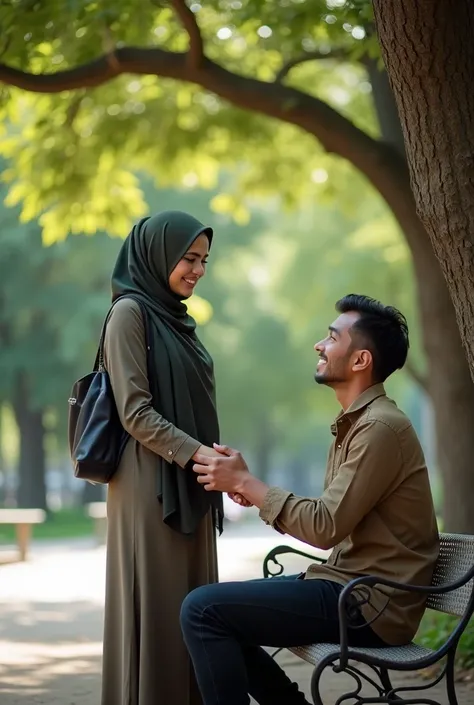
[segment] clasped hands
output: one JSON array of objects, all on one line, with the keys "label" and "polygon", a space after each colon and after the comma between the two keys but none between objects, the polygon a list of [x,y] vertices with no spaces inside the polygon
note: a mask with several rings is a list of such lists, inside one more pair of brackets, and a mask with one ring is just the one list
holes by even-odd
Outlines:
[{"label": "clasped hands", "polygon": [[192,458],[195,462],[192,470],[198,474],[197,481],[204,486],[205,491],[215,491],[226,492],[231,499],[240,506],[247,507],[254,506],[243,495],[246,480],[250,475],[248,467],[240,452],[223,445],[213,444],[213,448],[201,446]]}]

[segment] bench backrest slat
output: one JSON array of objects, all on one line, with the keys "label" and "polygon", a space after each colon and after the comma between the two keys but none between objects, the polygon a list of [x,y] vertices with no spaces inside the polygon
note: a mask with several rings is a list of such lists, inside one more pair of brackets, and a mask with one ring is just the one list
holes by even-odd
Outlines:
[{"label": "bench backrest slat", "polygon": [[[469,572],[474,564],[474,536],[458,534],[451,534],[445,533],[440,535],[440,552],[433,576],[432,585],[437,586],[456,581]],[[450,593],[438,595],[429,595],[426,605],[428,608],[452,615],[460,616],[464,614],[473,589],[473,579],[464,586]]]}]

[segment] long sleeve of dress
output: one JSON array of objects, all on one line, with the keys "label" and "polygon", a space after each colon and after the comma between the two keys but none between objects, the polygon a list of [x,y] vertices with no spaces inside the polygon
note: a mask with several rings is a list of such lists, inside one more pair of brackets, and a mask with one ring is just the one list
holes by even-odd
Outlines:
[{"label": "long sleeve of dress", "polygon": [[147,361],[144,325],[140,307],[136,302],[130,299],[123,299],[115,304],[108,320],[104,344],[104,364],[109,375],[120,419],[125,430],[142,445],[162,457],[170,463],[175,462],[182,468],[188,463],[201,444],[168,421],[153,408],[147,373]]}]

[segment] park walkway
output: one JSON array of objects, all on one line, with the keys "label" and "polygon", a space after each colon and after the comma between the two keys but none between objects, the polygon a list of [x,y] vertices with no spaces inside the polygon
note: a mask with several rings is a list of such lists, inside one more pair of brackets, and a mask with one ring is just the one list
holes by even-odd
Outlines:
[{"label": "park walkway", "polygon": [[[89,539],[83,540],[33,544],[30,562],[23,564],[0,565],[0,705],[99,705],[103,591],[104,583],[105,551]],[[267,526],[252,524],[244,527],[231,525],[219,543],[221,580],[260,577],[262,558],[270,548],[282,541]],[[309,694],[310,667],[285,651],[277,657],[289,674]],[[333,705],[344,688],[344,677],[329,673],[324,680],[325,704]],[[466,685],[459,685],[460,705],[474,705],[474,689]],[[301,566],[295,558],[290,568],[296,572]],[[436,696],[443,704],[448,702],[439,691]],[[406,682],[417,682],[404,676]]]}]

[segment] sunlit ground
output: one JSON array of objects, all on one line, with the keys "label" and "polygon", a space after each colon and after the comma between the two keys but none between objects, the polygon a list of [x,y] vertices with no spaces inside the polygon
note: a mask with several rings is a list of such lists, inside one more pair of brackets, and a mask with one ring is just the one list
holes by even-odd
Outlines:
[{"label": "sunlit ground", "polygon": [[[33,544],[29,562],[0,565],[0,702],[4,705],[28,705],[35,703],[60,703],[64,705],[96,705],[99,701],[100,667],[105,566],[105,548],[96,545],[93,539],[58,542],[37,542]],[[261,577],[261,562],[270,548],[284,539],[260,522],[256,521],[244,526],[229,524],[219,542],[219,556],[221,580]],[[291,568],[297,571],[305,565],[293,559]],[[9,548],[2,550],[0,557],[9,558]]]},{"label": "sunlit ground", "polygon": [[[102,620],[105,568],[105,548],[95,544],[93,539],[34,543],[29,562],[0,565],[0,705],[99,705]],[[260,578],[262,561],[269,549],[281,543],[288,543],[305,549],[304,545],[280,535],[256,520],[244,525],[230,524],[219,542],[220,580]],[[277,659],[308,694],[311,667],[284,651]],[[325,680],[325,691],[328,705],[333,704],[348,682],[330,673]],[[290,572],[299,572],[307,562],[303,559],[295,558],[284,562]],[[464,688],[460,703],[474,703],[473,693]],[[438,696],[441,703],[447,702],[442,696]],[[7,556],[3,547],[0,555]]]}]

